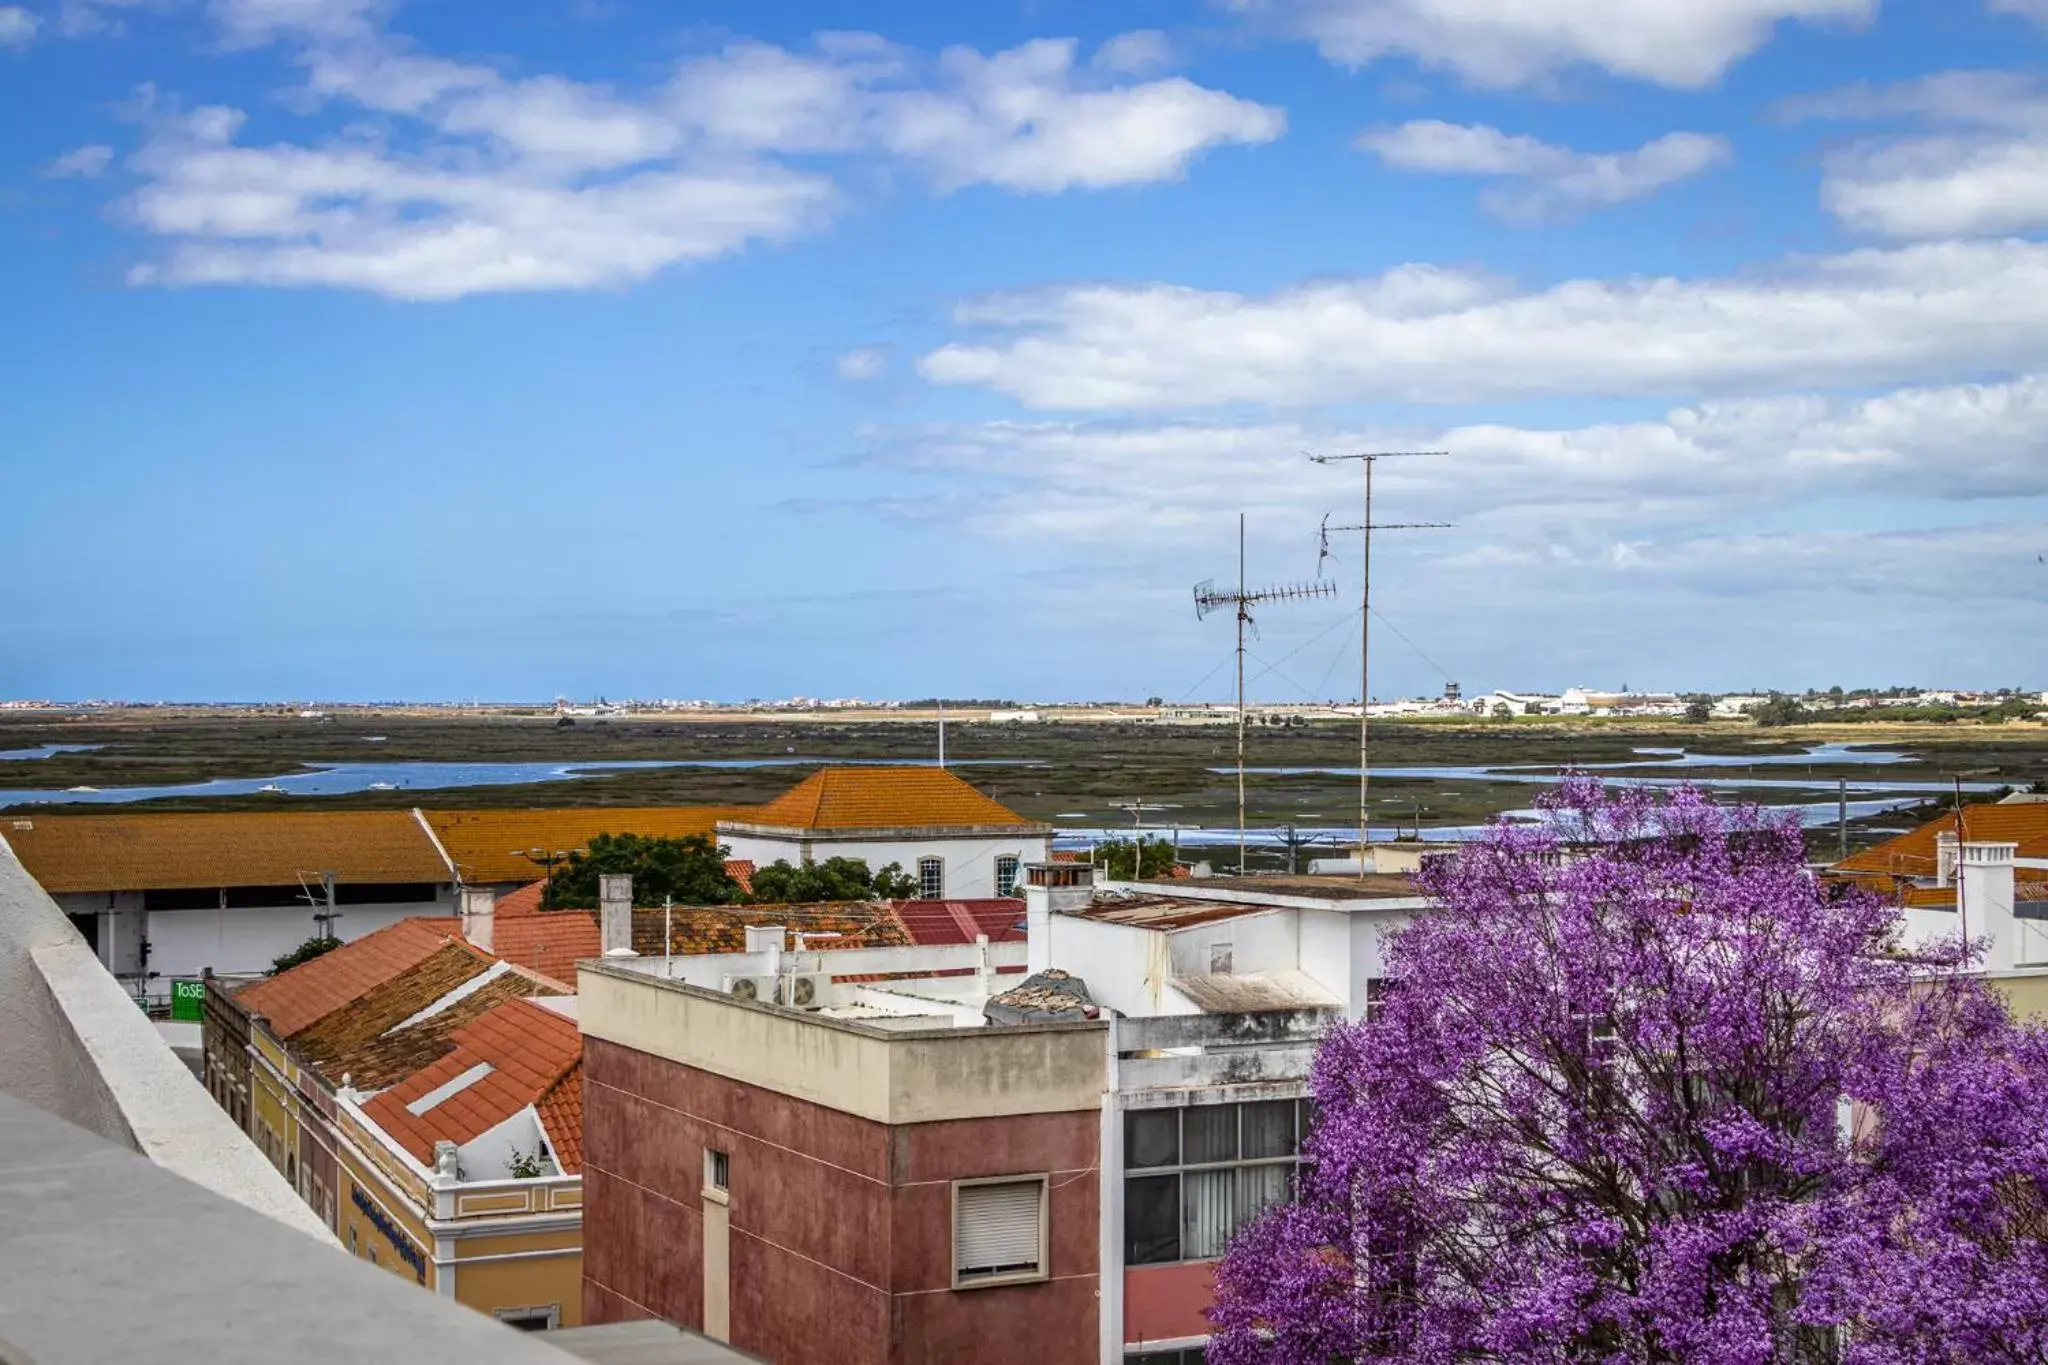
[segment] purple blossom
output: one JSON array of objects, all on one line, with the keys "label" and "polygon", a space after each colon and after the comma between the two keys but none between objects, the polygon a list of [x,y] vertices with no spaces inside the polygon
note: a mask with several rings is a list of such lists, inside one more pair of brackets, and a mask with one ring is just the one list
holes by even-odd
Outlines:
[{"label": "purple blossom", "polygon": [[1679,790],[1666,799],[1573,777],[1548,798],[1552,825],[1505,828],[1422,874],[1434,908],[1393,942],[1386,1005],[1371,1022],[1335,1028],[1320,1049],[1312,1082],[1318,1109],[1296,1200],[1242,1232],[1219,1270],[1209,1359],[1219,1365],[1332,1365],[1336,1362],[1840,1362],[1844,1365],[2048,1360],[2048,1036],[2015,1022],[1957,945],[1917,956],[1901,949],[1896,912],[1873,898],[1819,884],[1803,870],[1798,829]]}]

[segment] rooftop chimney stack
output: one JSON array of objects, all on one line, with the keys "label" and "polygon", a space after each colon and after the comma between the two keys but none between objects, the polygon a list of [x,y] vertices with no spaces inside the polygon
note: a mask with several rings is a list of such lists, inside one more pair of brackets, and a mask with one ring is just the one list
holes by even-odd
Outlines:
[{"label": "rooftop chimney stack", "polygon": [[607,957],[634,955],[632,926],[633,914],[633,894],[632,877],[627,874],[600,875],[600,925],[602,954]]},{"label": "rooftop chimney stack", "polygon": [[1955,884],[1958,842],[1955,832],[1943,830],[1936,834],[1936,886],[1945,888]]},{"label": "rooftop chimney stack", "polygon": [[1079,863],[1043,863],[1027,865],[1023,890],[1026,903],[1027,952],[1028,971],[1035,974],[1048,970],[1053,965],[1051,940],[1054,914],[1073,912],[1087,908],[1094,901],[1094,867]]},{"label": "rooftop chimney stack", "polygon": [[1959,893],[1964,928],[1973,942],[1984,942],[1983,968],[1990,972],[2009,971],[2020,964],[2019,925],[2015,915],[2016,884],[2015,875],[2017,843],[1970,842],[1961,845]]},{"label": "rooftop chimney stack", "polygon": [[465,886],[460,889],[460,921],[462,935],[469,943],[486,952],[492,952],[496,893],[493,888]]}]

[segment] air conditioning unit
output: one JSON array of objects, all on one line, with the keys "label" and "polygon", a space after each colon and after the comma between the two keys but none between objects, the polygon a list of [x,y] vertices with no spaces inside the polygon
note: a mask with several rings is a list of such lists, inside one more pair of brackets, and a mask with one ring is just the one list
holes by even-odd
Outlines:
[{"label": "air conditioning unit", "polygon": [[772,1003],[777,1003],[777,976],[770,974],[757,975],[729,975],[724,978],[724,990],[737,998]]},{"label": "air conditioning unit", "polygon": [[829,1003],[831,999],[832,982],[829,973],[811,973],[792,976],[789,980],[789,1004],[797,1008],[817,1008]]}]

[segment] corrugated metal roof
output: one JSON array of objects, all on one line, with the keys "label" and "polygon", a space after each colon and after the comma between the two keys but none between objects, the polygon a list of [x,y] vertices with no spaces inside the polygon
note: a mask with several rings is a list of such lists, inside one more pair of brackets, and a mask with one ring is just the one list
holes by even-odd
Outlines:
[{"label": "corrugated metal roof", "polygon": [[1341,1009],[1345,1003],[1307,973],[1292,969],[1236,975],[1217,973],[1172,977],[1171,984],[1206,1013],[1250,1013],[1288,1010]]}]

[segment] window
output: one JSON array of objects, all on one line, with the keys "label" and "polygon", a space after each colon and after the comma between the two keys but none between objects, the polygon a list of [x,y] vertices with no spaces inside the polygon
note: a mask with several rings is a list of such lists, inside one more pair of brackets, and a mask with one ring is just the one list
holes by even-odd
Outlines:
[{"label": "window", "polygon": [[957,1182],[954,1186],[954,1288],[1044,1279],[1047,1181],[1041,1176]]},{"label": "window", "polygon": [[1014,894],[1018,878],[1020,861],[1016,855],[1001,855],[996,858],[994,864],[994,889],[996,897],[1009,897]]},{"label": "window", "polygon": [[944,899],[944,860],[938,857],[925,857],[918,861],[919,898],[929,900]]},{"label": "window", "polygon": [[220,909],[222,894],[220,888],[200,888],[196,889],[172,889],[144,890],[143,895],[143,909],[149,911]]},{"label": "window", "polygon": [[1303,1101],[1281,1100],[1170,1109],[1128,1111],[1125,1115],[1125,1261],[1131,1265],[1214,1259],[1221,1256],[1231,1237],[1264,1210],[1289,1198],[1307,1118]]},{"label": "window", "polygon": [[518,1331],[543,1331],[554,1330],[559,1324],[560,1304],[547,1304],[494,1310],[493,1317]]},{"label": "window", "polygon": [[323,903],[323,896],[300,885],[284,885],[228,887],[225,893],[226,908],[233,909],[292,907],[303,908],[316,908]]},{"label": "window", "polygon": [[1233,955],[1233,944],[1226,943],[1212,943],[1209,948],[1209,973],[1214,974],[1228,975],[1232,973]]},{"label": "window", "polygon": [[729,1191],[730,1169],[730,1160],[728,1152],[706,1149],[704,1182],[707,1189],[723,1193]]},{"label": "window", "polygon": [[350,1254],[359,1256],[360,1252],[357,1228],[352,1224],[348,1227],[347,1239],[348,1247]]},{"label": "window", "polygon": [[432,883],[357,883],[336,886],[334,894],[335,903],[341,905],[387,904],[422,904],[436,901],[438,887]]},{"label": "window", "polygon": [[1368,1020],[1377,1017],[1386,1000],[1387,992],[1387,982],[1385,978],[1368,978],[1365,984],[1365,1010],[1364,1017]]}]

